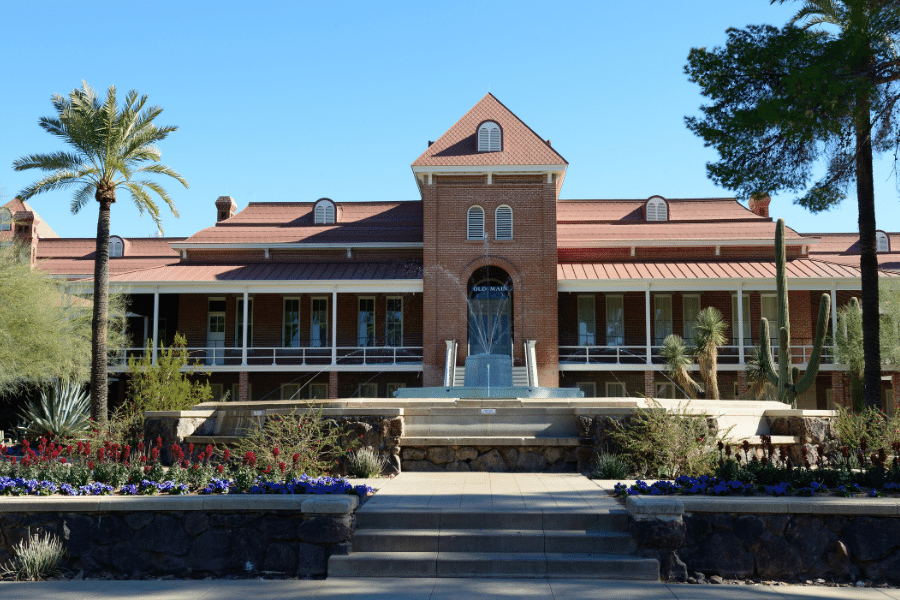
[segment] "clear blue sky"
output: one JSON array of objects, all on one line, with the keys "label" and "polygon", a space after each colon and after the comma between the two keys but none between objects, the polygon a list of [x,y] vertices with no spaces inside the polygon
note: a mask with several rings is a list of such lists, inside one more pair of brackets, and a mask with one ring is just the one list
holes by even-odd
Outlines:
[{"label": "clear blue sky", "polygon": [[[158,122],[181,128],[160,145],[163,161],[185,175],[192,187],[186,191],[173,180],[164,182],[182,214],[179,219],[164,211],[165,234],[183,237],[214,223],[216,197],[231,194],[242,208],[250,201],[312,201],[324,195],[338,201],[419,199],[409,164],[489,90],[558,150],[571,163],[561,195],[565,199],[731,196],[705,178],[705,163],[716,156],[684,127],[683,116],[696,113],[702,99],[682,71],[690,47],[722,45],[727,27],[759,23],[784,24],[797,5],[770,6],[769,0],[606,2],[234,2],[228,1],[82,2],[31,0],[4,3],[0,39],[7,90],[0,96],[0,192],[7,201],[40,173],[15,173],[10,165],[19,155],[63,149],[59,142],[37,126],[38,117],[52,114],[51,94],[67,92],[85,80],[100,92],[113,83],[123,93],[134,88],[165,109]],[[792,195],[774,197],[770,212],[800,231],[856,231],[855,194],[837,209],[815,216],[792,204]],[[97,204],[92,201],[77,217],[69,213],[70,192],[57,192],[34,197],[30,203],[61,236],[93,236],[96,230]],[[900,231],[898,196],[889,156],[876,165],[877,220],[880,229]],[[112,214],[112,233],[145,237],[155,230],[149,217],[141,218],[123,193]]]}]

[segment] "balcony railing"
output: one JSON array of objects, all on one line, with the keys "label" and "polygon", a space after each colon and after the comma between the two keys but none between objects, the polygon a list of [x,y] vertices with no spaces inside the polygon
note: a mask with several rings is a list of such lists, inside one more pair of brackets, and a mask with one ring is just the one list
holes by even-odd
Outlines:
[{"label": "balcony railing", "polygon": [[[417,365],[423,363],[423,348],[419,346],[339,346],[335,348],[329,347],[248,347],[246,365],[261,366],[328,366],[332,364],[333,350],[338,365]],[[201,366],[241,366],[243,362],[243,348],[205,347],[186,347],[191,362],[199,362]],[[142,358],[146,352],[146,348],[128,348],[120,352],[118,357],[111,358],[109,364],[113,366],[126,366],[130,357]]]},{"label": "balcony railing", "polygon": [[[647,345],[598,346],[594,345],[565,346],[561,345],[559,349],[559,360],[560,364],[619,365],[647,364]],[[739,345],[719,346],[718,363],[725,365],[740,364]],[[813,348],[813,344],[799,344],[790,346],[792,364],[808,364]],[[661,345],[652,345],[650,349],[650,364],[665,364],[665,359],[660,355]],[[820,363],[825,364],[835,364],[833,347],[827,346],[822,349]],[[744,345],[744,359],[746,363],[756,345]],[[780,350],[777,345],[772,345],[773,360],[777,362]]]}]

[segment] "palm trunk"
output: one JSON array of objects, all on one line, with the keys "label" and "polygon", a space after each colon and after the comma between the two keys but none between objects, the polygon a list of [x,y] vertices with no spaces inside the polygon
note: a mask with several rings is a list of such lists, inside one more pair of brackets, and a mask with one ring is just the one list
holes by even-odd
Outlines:
[{"label": "palm trunk", "polygon": [[870,100],[868,94],[861,94],[857,104],[856,137],[856,172],[858,207],[858,222],[860,237],[860,268],[861,276],[863,345],[864,355],[864,396],[866,406],[880,408],[881,374],[879,299],[878,290],[878,266],[876,250],[876,230],[871,133]]},{"label": "palm trunk", "polygon": [[108,200],[98,198],[100,205],[97,230],[94,276],[94,286],[92,324],[91,400],[91,418],[99,424],[107,420],[108,402],[107,337],[108,319],[109,259],[110,210],[111,204]]}]

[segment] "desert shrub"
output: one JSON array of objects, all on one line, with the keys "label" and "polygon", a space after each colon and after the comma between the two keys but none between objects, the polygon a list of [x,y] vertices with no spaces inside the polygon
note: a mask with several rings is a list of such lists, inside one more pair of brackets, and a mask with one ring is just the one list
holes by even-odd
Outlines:
[{"label": "desert shrub", "polygon": [[47,531],[42,537],[39,532],[21,541],[13,547],[14,557],[4,570],[6,574],[14,576],[16,580],[38,581],[50,576],[54,576],[60,572],[59,565],[65,552],[62,542]]},{"label": "desert shrub", "polygon": [[680,475],[699,475],[711,472],[715,463],[715,434],[710,430],[708,414],[700,412],[689,412],[689,403],[683,406],[679,404],[675,409],[666,410],[655,400],[647,398],[648,408],[638,408],[636,414],[624,423],[614,422],[610,437],[622,450],[621,454],[634,468],[637,475],[661,478],[674,478]]},{"label": "desert shrub", "polygon": [[598,479],[625,479],[629,474],[630,470],[630,466],[627,460],[619,454],[602,451],[598,455],[592,475]]},{"label": "desert shrub", "polygon": [[377,477],[381,475],[386,465],[387,460],[375,450],[368,448],[360,448],[349,455],[349,459],[348,464],[351,475],[360,478],[370,478]]},{"label": "desert shrub", "polygon": [[[353,442],[342,448],[339,443],[343,434],[333,421],[323,418],[321,407],[310,405],[305,411],[292,413],[288,415],[277,415],[267,418],[263,424],[254,423],[250,425],[235,447],[235,454],[256,469],[270,480],[278,476],[286,479],[304,474],[315,476],[329,472],[352,448]],[[247,456],[252,456],[252,462]]]},{"label": "desert shrub", "polygon": [[861,449],[865,455],[867,449],[876,450],[883,448],[889,452],[896,442],[900,442],[900,421],[890,418],[881,411],[873,407],[867,407],[857,412],[838,406],[838,416],[831,422],[837,448],[849,448],[851,456],[856,456]]}]

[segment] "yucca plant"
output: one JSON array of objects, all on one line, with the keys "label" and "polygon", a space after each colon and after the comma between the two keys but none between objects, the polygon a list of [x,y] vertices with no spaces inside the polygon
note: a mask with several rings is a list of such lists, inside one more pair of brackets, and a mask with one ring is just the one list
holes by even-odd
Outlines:
[{"label": "yucca plant", "polygon": [[602,451],[598,455],[593,472],[593,477],[597,479],[603,479],[607,480],[618,479],[624,479],[628,476],[630,469],[629,462],[622,456],[618,454]]},{"label": "yucca plant", "polygon": [[19,415],[22,422],[19,428],[22,434],[27,437],[56,437],[72,438],[84,433],[90,428],[90,397],[81,384],[68,381],[66,382],[54,382],[49,389],[42,389],[40,393],[40,401],[31,403],[20,410]]},{"label": "yucca plant", "polygon": [[365,478],[370,478],[377,477],[381,475],[386,465],[386,459],[376,451],[369,448],[361,448],[350,455],[349,464],[349,470],[354,477]]},{"label": "yucca plant", "polygon": [[13,575],[17,581],[38,581],[50,576],[58,575],[60,571],[59,565],[65,552],[65,548],[60,540],[46,531],[42,537],[40,532],[22,540],[13,548],[14,558],[4,569],[4,574]]}]

